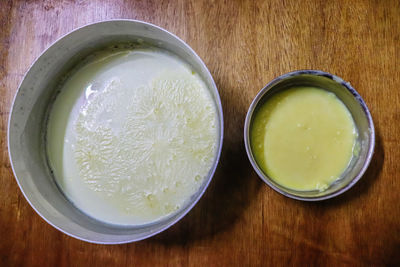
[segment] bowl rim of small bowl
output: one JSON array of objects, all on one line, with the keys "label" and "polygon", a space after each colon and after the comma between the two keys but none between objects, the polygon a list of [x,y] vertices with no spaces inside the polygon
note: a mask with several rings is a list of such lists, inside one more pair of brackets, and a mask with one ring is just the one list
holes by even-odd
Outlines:
[{"label": "bowl rim of small bowl", "polygon": [[[66,235],[85,242],[96,244],[125,244],[139,241],[147,239],[164,231],[171,227],[180,221],[190,212],[203,196],[209,185],[213,179],[220,160],[222,151],[224,134],[224,120],[222,103],[219,91],[214,79],[210,71],[200,56],[195,52],[193,48],[178,36],[162,27],[145,21],[134,19],[129,19],[118,18],[114,19],[107,19],[94,21],[75,28],[62,35],[53,41],[35,58],[33,60],[23,75],[15,91],[9,110],[7,129],[7,144],[8,156],[12,172],[20,191],[33,210],[46,222],[53,227]],[[133,238],[121,241],[99,241],[93,240],[71,233],[60,226],[54,223],[40,212],[31,201],[21,184],[15,170],[10,143],[10,131],[15,103],[25,79],[33,67],[48,51],[52,47],[66,38],[71,34],[78,31],[98,24],[111,23],[114,22],[123,22],[140,24],[154,28],[169,35],[179,43],[180,43],[191,52],[193,57],[204,69],[205,73],[211,77],[211,83],[213,87],[210,91],[215,89],[216,93],[215,102],[217,115],[220,126],[218,130],[218,145],[213,165],[210,170],[203,188],[197,192],[198,196],[187,204],[184,212],[156,231],[152,231],[148,234],[139,238]]]},{"label": "bowl rim of small bowl", "polygon": [[[312,202],[326,200],[342,194],[352,187],[361,179],[368,167],[374,154],[375,142],[375,130],[373,120],[369,110],[365,102],[359,93],[352,87],[350,83],[335,75],[321,70],[301,69],[282,74],[275,78],[264,86],[257,94],[252,101],[246,115],[244,127],[244,140],[246,152],[249,160],[253,168],[259,177],[270,187],[277,192],[287,197],[298,200]],[[322,195],[314,197],[304,197],[296,195],[282,189],[276,186],[270,177],[264,173],[258,165],[254,157],[250,143],[250,126],[254,112],[264,95],[282,80],[292,77],[304,75],[322,76],[340,84],[349,91],[361,106],[363,111],[363,114],[366,118],[368,122],[369,134],[370,140],[368,144],[368,150],[366,158],[362,165],[362,167],[355,177],[351,180],[343,187],[338,190],[326,195]]]}]

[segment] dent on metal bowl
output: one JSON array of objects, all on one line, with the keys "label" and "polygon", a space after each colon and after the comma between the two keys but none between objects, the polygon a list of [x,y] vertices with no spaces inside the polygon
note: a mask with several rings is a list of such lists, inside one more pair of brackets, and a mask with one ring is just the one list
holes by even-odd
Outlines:
[{"label": "dent on metal bowl", "polygon": [[[288,73],[278,77],[265,86],[257,95],[250,106],[246,117],[244,131],[244,138],[247,154],[253,167],[261,179],[276,191],[288,197],[300,200],[309,201],[315,201],[322,200],[334,197],[344,192],[353,186],[362,176],[366,170],[372,158],[375,142],[375,135],[373,122],[369,111],[364,101],[354,88],[348,83],[336,76],[322,71],[314,70],[302,70]],[[267,99],[275,93],[294,86],[309,86],[318,87],[334,93],[345,105],[351,113],[359,134],[357,142],[360,148],[358,155],[354,156],[348,167],[341,176],[324,191],[315,190],[311,191],[298,191],[286,188],[275,182],[266,174],[261,169],[254,158],[250,143],[250,136],[249,132],[253,117],[259,106],[263,104]]]},{"label": "dent on metal bowl", "polygon": [[[219,160],[222,145],[223,133],[223,117],[221,103],[216,85],[206,66],[191,48],[176,36],[159,27],[144,22],[131,20],[111,20],[88,25],[73,31],[57,41],[44,52],[34,63],[26,74],[16,94],[10,113],[8,132],[8,140],[9,154],[15,177],[26,199],[37,213],[52,226],[69,235],[82,240],[95,243],[114,244],[136,241],[152,236],[168,228],[182,218],[196,203],[201,197],[211,180]],[[62,76],[82,59],[94,51],[116,42],[144,42],[169,51],[177,55],[189,64],[202,78],[210,90],[213,97],[218,111],[219,135],[217,154],[213,165],[205,181],[199,190],[191,199],[187,205],[174,214],[162,220],[142,226],[120,226],[108,224],[92,219],[76,208],[65,198],[58,188],[47,164],[44,146],[45,118],[46,112]]]}]

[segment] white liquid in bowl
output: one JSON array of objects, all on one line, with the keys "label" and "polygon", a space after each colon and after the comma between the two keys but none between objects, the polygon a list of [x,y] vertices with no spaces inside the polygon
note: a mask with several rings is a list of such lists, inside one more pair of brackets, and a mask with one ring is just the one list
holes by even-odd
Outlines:
[{"label": "white liquid in bowl", "polygon": [[168,53],[153,48],[101,52],[89,59],[86,64],[75,70],[64,84],[51,109],[47,129],[47,156],[56,180],[61,189],[74,205],[90,216],[107,223],[127,225],[137,225],[154,222],[181,209],[199,189],[208,175],[216,156],[218,141],[218,125],[217,110],[211,94],[203,81],[180,59]]}]

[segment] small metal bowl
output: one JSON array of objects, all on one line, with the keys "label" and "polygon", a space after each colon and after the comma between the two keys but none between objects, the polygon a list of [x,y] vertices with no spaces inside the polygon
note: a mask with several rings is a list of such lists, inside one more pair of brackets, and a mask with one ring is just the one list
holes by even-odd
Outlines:
[{"label": "small metal bowl", "polygon": [[[201,197],[211,181],[219,160],[222,146],[223,134],[223,118],[221,102],[217,88],[209,71],[197,54],[179,38],[165,30],[152,24],[133,20],[112,20],[91,24],[78,29],[64,36],[48,48],[34,63],[26,74],[17,91],[10,113],[8,129],[8,146],[10,159],[15,177],[22,192],[34,210],[47,222],[64,233],[76,238],[89,242],[107,244],[116,244],[136,241],[150,237],[170,227],[188,213]],[[61,192],[57,186],[46,162],[44,133],[46,125],[46,113],[57,90],[59,82],[66,73],[81,60],[97,50],[109,45],[123,42],[144,43],[170,51],[188,63],[202,78],[209,89],[216,105],[219,128],[219,137],[217,147],[217,155],[205,181],[184,207],[170,216],[156,222],[140,226],[121,226],[108,224],[96,220],[88,216],[75,207]]]},{"label": "small metal bowl", "polygon": [[[348,83],[336,76],[322,71],[314,70],[301,70],[288,73],[278,77],[265,86],[257,95],[250,106],[246,117],[244,129],[244,138],[247,155],[253,167],[261,179],[276,191],[290,198],[306,201],[317,201],[331,198],[343,193],[353,186],[362,176],[366,170],[371,160],[373,154],[375,142],[375,133],[372,118],[368,109],[364,101],[354,88]],[[253,115],[261,105],[277,92],[295,86],[311,86],[321,88],[334,93],[345,105],[350,112],[357,128],[358,132],[357,146],[359,146],[359,151],[358,155],[353,157],[348,167],[341,176],[324,191],[315,190],[311,191],[298,191],[284,187],[272,180],[258,165],[254,157],[250,142],[250,127],[253,121]]]}]

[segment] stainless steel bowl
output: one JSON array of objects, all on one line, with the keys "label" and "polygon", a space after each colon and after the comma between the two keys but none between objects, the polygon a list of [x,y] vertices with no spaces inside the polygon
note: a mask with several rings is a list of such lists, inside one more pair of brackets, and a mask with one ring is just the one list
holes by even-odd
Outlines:
[{"label": "stainless steel bowl", "polygon": [[[309,201],[317,201],[331,198],[343,193],[353,186],[362,176],[366,170],[372,158],[375,142],[375,133],[372,118],[368,109],[364,101],[354,88],[348,83],[336,76],[322,71],[314,70],[301,70],[288,73],[278,77],[265,86],[257,95],[250,106],[246,117],[244,129],[244,138],[247,154],[253,167],[261,179],[276,191],[288,197],[300,200]],[[348,167],[341,176],[324,191],[315,190],[311,191],[298,191],[283,187],[271,179],[258,165],[253,154],[250,142],[250,127],[252,123],[253,117],[259,106],[275,93],[293,86],[310,86],[322,88],[334,93],[345,105],[351,113],[359,133],[357,142],[360,149],[358,155],[354,156]]]},{"label": "stainless steel bowl", "polygon": [[[71,32],[54,43],[37,59],[26,74],[15,96],[9,117],[8,136],[8,149],[13,171],[20,188],[28,202],[39,215],[50,224],[61,231],[71,236],[88,242],[108,244],[115,244],[136,241],[150,237],[166,229],[181,219],[197,202],[201,198],[212,178],[219,160],[223,138],[223,116],[221,103],[217,88],[206,66],[191,48],[176,36],[161,28],[148,23],[132,20],[111,20],[88,25]],[[207,178],[199,190],[191,199],[187,205],[171,216],[155,223],[134,227],[110,225],[90,218],[72,205],[63,195],[58,188],[46,163],[44,144],[45,114],[62,76],[83,58],[100,48],[118,42],[141,42],[165,49],[175,54],[187,62],[203,79],[210,90],[215,102],[218,111],[219,133],[217,156]]]}]

